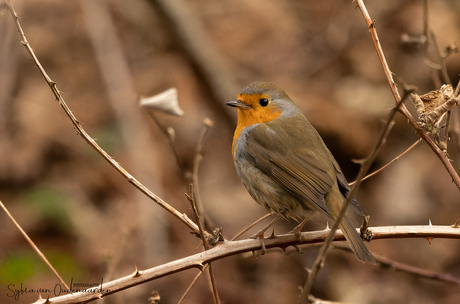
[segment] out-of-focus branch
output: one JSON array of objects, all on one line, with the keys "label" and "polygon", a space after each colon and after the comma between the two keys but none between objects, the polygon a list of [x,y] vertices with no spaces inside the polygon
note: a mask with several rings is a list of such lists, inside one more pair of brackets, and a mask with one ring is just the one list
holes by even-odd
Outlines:
[{"label": "out-of-focus branch", "polygon": [[[202,240],[203,246],[206,251],[210,249],[209,243],[204,236],[204,231],[201,218],[197,207],[195,197],[195,193],[194,189],[196,189],[195,185],[190,185],[190,195],[186,195],[191,204],[200,230],[200,235]],[[220,304],[220,299],[218,295],[218,291],[215,282],[215,278],[213,269],[211,261],[205,266],[208,266],[209,278],[211,290],[213,295],[214,303],[216,304]],[[205,267],[202,268],[203,272]]]},{"label": "out-of-focus branch", "polygon": [[69,288],[65,282],[59,274],[45,256],[41,251],[30,238],[27,234],[22,228],[19,224],[14,218],[3,203],[0,200],[0,206],[12,222],[17,228],[21,233],[29,244],[36,252],[39,256],[45,263],[50,269],[62,284],[68,289],[70,289]]},{"label": "out-of-focus branch", "polygon": [[[460,285],[460,279],[450,274],[446,273],[441,273],[418,267],[413,266],[393,260],[381,255],[373,253],[373,255],[376,260],[378,266],[382,269],[392,271],[398,271],[403,272],[414,275],[418,277],[428,279]],[[333,248],[353,253],[353,252],[350,248],[339,246],[334,246]]]},{"label": "out-of-focus branch", "polygon": [[174,35],[203,81],[214,103],[213,106],[223,114],[230,124],[233,124],[235,120],[235,113],[227,108],[222,101],[229,100],[238,90],[238,86],[235,80],[231,75],[230,66],[226,61],[219,53],[203,27],[192,13],[193,11],[189,6],[189,2],[182,0],[152,0],[153,4],[159,7],[169,22]]}]

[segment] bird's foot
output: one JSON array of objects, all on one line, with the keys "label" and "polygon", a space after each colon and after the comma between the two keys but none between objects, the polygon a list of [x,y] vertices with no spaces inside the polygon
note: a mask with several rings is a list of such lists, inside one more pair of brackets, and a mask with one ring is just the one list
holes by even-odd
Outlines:
[{"label": "bird's foot", "polygon": [[[264,235],[265,229],[264,231],[260,231],[256,234],[248,238],[253,239],[259,239],[261,246],[261,255],[264,255],[266,251],[266,246],[264,240]],[[253,255],[256,260],[257,258],[255,252],[256,251],[253,251]]]}]

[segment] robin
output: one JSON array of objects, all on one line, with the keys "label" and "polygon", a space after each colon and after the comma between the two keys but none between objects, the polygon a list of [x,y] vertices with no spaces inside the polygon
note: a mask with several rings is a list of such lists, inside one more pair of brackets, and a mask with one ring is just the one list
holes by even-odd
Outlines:
[{"label": "robin", "polygon": [[[237,125],[234,135],[232,147],[233,158],[237,173],[242,180],[245,187],[254,200],[268,210],[286,219],[302,221],[293,232],[299,233],[302,227],[314,212],[318,211],[333,220],[337,220],[345,197],[350,189],[346,179],[338,164],[316,130],[286,93],[282,89],[271,83],[257,82],[245,87],[238,95],[237,101],[230,101],[225,104],[237,108]],[[363,262],[368,261],[375,264],[375,260],[367,248],[348,217],[343,217],[340,227],[357,258]],[[363,212],[354,197],[350,205],[356,213],[362,216]]]}]

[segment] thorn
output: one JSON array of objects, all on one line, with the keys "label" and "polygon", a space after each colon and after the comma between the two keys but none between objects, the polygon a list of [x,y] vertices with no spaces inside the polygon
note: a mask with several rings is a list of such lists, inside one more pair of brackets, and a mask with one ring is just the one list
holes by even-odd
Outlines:
[{"label": "thorn", "polygon": [[369,27],[370,28],[375,28],[376,19],[375,21],[374,19]]},{"label": "thorn", "polygon": [[312,270],[310,268],[306,267],[304,268],[308,274],[309,276],[312,272]]},{"label": "thorn", "polygon": [[268,238],[268,239],[272,239],[276,238],[276,236],[274,232],[274,229],[273,229],[271,234]]},{"label": "thorn", "polygon": [[282,246],[284,247],[278,247],[283,251],[284,255],[287,255],[287,246]]},{"label": "thorn", "polygon": [[205,267],[202,263],[198,263],[198,264],[193,265],[198,268],[201,272],[203,272]]},{"label": "thorn", "polygon": [[139,277],[143,274],[142,273],[138,268],[136,264],[135,265],[135,270],[132,275],[132,277]]},{"label": "thorn", "polygon": [[94,294],[93,297],[95,299],[102,299],[102,293],[99,292],[99,293]]},{"label": "thorn", "polygon": [[293,246],[299,254],[300,254],[304,253],[302,251],[298,246],[299,245],[293,245]]},{"label": "thorn", "polygon": [[49,298],[49,294],[46,299],[46,300],[42,297],[41,293],[39,293],[39,297],[37,301],[34,303],[38,303],[40,301],[44,301],[41,303],[45,304],[49,304],[50,303]]},{"label": "thorn", "polygon": [[326,226],[325,230],[330,230],[330,228],[328,222],[326,222]]},{"label": "thorn", "polygon": [[253,257],[257,260],[259,260],[257,256],[256,255],[256,251],[252,251]]},{"label": "thorn", "polygon": [[431,219],[429,219],[429,226],[432,226]]},{"label": "thorn", "polygon": [[450,227],[455,228],[460,228],[460,227],[459,223],[460,219],[456,219],[458,220]]},{"label": "thorn", "polygon": [[427,241],[428,240],[430,247],[432,246],[432,240],[435,238],[431,237],[426,237]]}]

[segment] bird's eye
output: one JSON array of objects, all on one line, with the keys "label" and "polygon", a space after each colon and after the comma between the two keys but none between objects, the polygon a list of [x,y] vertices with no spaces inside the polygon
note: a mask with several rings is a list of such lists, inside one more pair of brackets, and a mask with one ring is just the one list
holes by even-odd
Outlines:
[{"label": "bird's eye", "polygon": [[267,98],[263,98],[259,100],[259,102],[260,106],[264,107],[268,105],[269,104],[269,100]]}]

